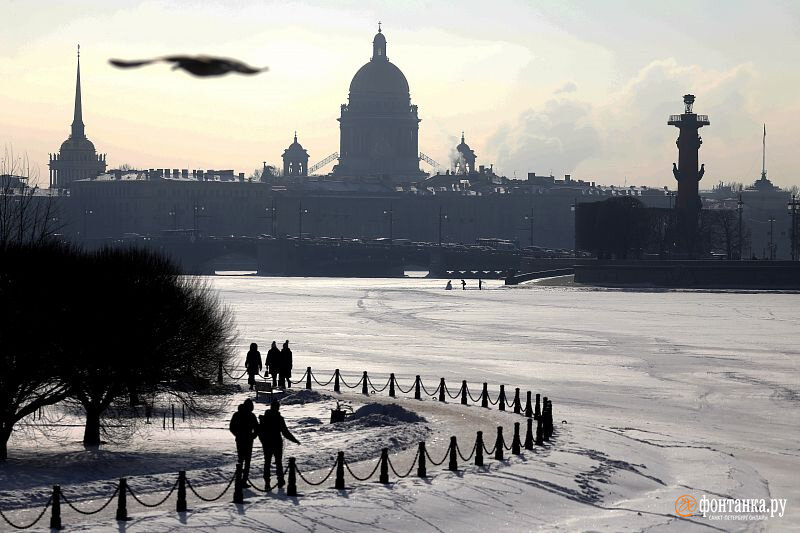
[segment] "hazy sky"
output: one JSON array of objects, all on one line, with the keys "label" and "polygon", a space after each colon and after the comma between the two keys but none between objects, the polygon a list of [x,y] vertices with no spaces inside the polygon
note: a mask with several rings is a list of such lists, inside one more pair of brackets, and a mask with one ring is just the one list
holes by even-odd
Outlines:
[{"label": "hazy sky", "polygon": [[[295,130],[314,163],[338,149],[338,106],[346,102],[350,78],[371,55],[371,43],[379,19],[383,22],[388,58],[404,71],[420,115],[420,150],[445,165],[463,129],[481,164],[491,164],[508,176],[534,171],[620,184],[674,185],[670,164],[677,160],[676,129],[665,125],[669,114],[682,112],[682,95],[690,91],[697,96],[695,111],[710,114],[711,126],[700,130],[704,140],[700,160],[706,164],[705,188],[719,180],[754,181],[760,174],[762,122],[767,122],[767,167],[770,178],[780,186],[799,183],[800,99],[800,0],[774,1],[468,1],[219,1],[158,1],[72,0],[68,2],[0,0],[0,73],[0,143],[29,154],[47,182],[47,152],[56,152],[69,133],[74,95],[76,43],[81,44],[84,121],[88,135],[113,168],[125,162],[139,168],[230,168],[249,173],[264,161],[278,163]],[[255,77],[194,78],[163,65],[124,71],[109,66],[108,58],[143,58],[174,53],[200,53],[231,56],[271,70]]]}]

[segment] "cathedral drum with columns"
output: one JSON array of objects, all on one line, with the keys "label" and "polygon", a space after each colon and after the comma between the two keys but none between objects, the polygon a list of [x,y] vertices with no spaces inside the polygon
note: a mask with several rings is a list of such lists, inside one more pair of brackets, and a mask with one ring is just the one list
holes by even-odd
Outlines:
[{"label": "cathedral drum with columns", "polygon": [[419,170],[418,130],[420,120],[417,113],[417,106],[410,103],[409,85],[402,71],[388,60],[386,39],[380,28],[373,41],[373,55],[369,62],[360,68],[352,79],[349,90],[349,103],[341,105],[339,162],[333,170],[336,176],[368,176],[387,177],[397,182],[415,181],[426,175]]}]

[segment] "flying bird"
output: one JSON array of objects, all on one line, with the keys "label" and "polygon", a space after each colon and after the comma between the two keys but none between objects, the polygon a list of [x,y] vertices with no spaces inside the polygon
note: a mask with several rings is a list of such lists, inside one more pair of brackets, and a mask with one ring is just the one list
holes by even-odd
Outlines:
[{"label": "flying bird", "polygon": [[144,60],[130,60],[109,59],[111,64],[119,68],[134,68],[158,62],[167,62],[173,64],[172,70],[183,69],[196,76],[201,77],[221,76],[233,72],[250,75],[268,70],[268,68],[255,68],[237,60],[231,59],[207,56],[194,56],[176,55]]}]

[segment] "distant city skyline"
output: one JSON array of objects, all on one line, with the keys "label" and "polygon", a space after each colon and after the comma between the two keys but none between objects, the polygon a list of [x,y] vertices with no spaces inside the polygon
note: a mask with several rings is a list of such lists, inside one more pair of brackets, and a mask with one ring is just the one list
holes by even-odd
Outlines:
[{"label": "distant city skyline", "polygon": [[[524,2],[392,3],[321,2],[209,4],[202,2],[130,2],[30,3],[11,1],[0,10],[9,24],[0,38],[0,65],[7,78],[0,88],[0,142],[30,156],[46,186],[48,153],[55,152],[68,134],[73,111],[76,43],[81,43],[83,115],[87,135],[108,158],[109,169],[122,165],[165,168],[231,168],[249,173],[265,161],[280,167],[280,156],[296,131],[313,164],[339,149],[338,115],[353,74],[370,57],[371,41],[380,19],[389,44],[388,58],[405,72],[420,118],[419,149],[447,166],[463,131],[480,164],[494,164],[498,173],[522,178],[528,173],[566,175],[605,183],[676,187],[670,165],[677,160],[674,129],[665,125],[669,114],[682,112],[682,94],[697,94],[696,111],[710,116],[700,155],[707,172],[701,187],[709,188],[720,180],[750,183],[760,176],[762,123],[767,122],[767,169],[770,180],[783,187],[798,183],[795,143],[800,133],[800,97],[795,90],[800,74],[789,65],[792,57],[800,57],[800,7],[790,2],[724,3],[562,2],[531,6]],[[258,76],[197,79],[162,66],[130,71],[117,71],[106,62],[112,57],[133,59],[173,53],[203,53],[234,57],[271,70]]]}]

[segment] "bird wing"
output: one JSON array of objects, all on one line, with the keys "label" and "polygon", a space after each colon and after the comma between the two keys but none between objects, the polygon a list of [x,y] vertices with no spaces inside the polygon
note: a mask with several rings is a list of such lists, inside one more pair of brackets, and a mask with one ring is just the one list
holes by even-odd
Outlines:
[{"label": "bird wing", "polygon": [[110,59],[109,62],[114,66],[121,68],[133,68],[142,66],[150,64],[154,62],[159,61],[159,59],[139,60],[128,60]]}]

